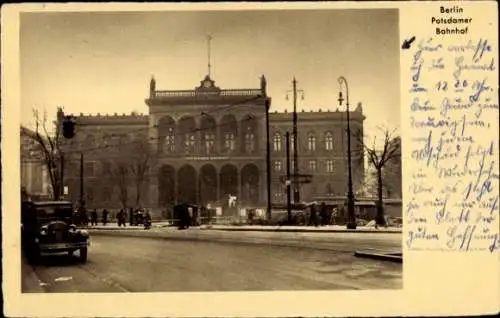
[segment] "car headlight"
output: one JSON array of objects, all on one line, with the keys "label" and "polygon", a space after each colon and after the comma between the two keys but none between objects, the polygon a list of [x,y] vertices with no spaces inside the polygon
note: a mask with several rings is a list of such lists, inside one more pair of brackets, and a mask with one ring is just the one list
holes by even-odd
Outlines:
[{"label": "car headlight", "polygon": [[42,227],[40,230],[40,234],[43,235],[47,235],[48,233],[48,229],[46,227]]},{"label": "car headlight", "polygon": [[72,225],[70,225],[69,230],[68,229],[69,233],[74,234],[76,234],[77,230],[76,226]]}]

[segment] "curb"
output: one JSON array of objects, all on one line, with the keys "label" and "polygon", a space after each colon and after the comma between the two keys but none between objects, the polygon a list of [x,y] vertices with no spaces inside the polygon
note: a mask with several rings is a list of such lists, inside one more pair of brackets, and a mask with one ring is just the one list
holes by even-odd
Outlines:
[{"label": "curb", "polygon": [[311,244],[311,242],[301,240],[289,242],[284,240],[278,241],[273,241],[272,244],[266,239],[249,239],[247,240],[242,236],[238,238],[230,237],[206,237],[177,235],[166,232],[148,232],[126,231],[94,231],[89,233],[93,236],[119,236],[133,238],[153,239],[171,241],[196,242],[213,242],[225,244],[248,245],[256,245],[269,244],[278,247],[296,248],[300,249],[304,248],[325,251],[329,251],[337,253],[343,253],[353,255],[354,249],[339,248],[339,246],[329,246],[325,241],[321,241],[316,244]]},{"label": "curb", "polygon": [[41,282],[34,270],[32,266],[28,262],[22,251],[21,259],[21,263],[22,261],[21,268],[22,273],[21,288],[21,293],[45,293],[46,291],[40,284]]},{"label": "curb", "polygon": [[327,229],[323,230],[305,229],[266,229],[244,228],[200,228],[200,230],[205,230],[228,231],[236,231],[259,232],[292,232],[315,233],[373,233],[396,234],[400,234],[403,232],[401,231],[374,230],[347,230],[349,229],[341,230]]},{"label": "curb", "polygon": [[[250,232],[277,232],[300,233],[364,233],[398,234],[402,234],[402,231],[374,230],[359,230],[337,229],[323,229],[319,230],[313,229],[298,229],[276,228],[240,228],[206,227],[198,227],[199,230],[203,230],[205,231],[209,230],[214,231],[227,231]],[[108,231],[110,230],[123,232],[126,231],[145,231],[145,229],[141,227],[137,228],[136,227],[118,228],[104,228],[86,228],[86,230],[93,231]],[[153,229],[159,229],[164,228],[170,226],[153,226]]]},{"label": "curb", "polygon": [[398,263],[403,263],[403,258],[402,253],[386,252],[381,251],[377,252],[371,251],[355,251],[354,256],[363,258],[367,258],[379,260],[390,261]]}]

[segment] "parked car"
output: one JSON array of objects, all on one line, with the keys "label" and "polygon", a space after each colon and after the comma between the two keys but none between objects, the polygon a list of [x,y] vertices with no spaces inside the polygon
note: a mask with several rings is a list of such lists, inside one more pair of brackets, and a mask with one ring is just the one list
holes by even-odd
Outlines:
[{"label": "parked car", "polygon": [[89,236],[87,231],[77,228],[73,221],[73,207],[71,202],[63,201],[43,201],[33,202],[31,201],[22,203],[22,215],[21,220],[22,224],[21,237],[22,247],[29,261],[33,262],[37,260],[45,253],[67,253],[71,257],[75,251],[79,250],[79,257],[81,262],[86,262],[87,258],[89,242]]}]

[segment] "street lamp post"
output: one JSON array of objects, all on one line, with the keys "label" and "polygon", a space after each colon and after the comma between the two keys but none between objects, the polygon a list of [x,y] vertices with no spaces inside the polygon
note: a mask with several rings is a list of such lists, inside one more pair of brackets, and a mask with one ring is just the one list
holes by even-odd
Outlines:
[{"label": "street lamp post", "polygon": [[293,140],[292,144],[293,148],[293,199],[296,204],[300,202],[300,185],[298,182],[299,171],[298,152],[298,139],[297,124],[298,120],[297,115],[297,94],[298,92],[302,93],[302,99],[304,99],[304,91],[301,89],[297,89],[297,81],[294,76],[292,83],[293,87],[292,94],[293,92],[293,128],[292,132]]},{"label": "street lamp post", "polygon": [[83,209],[84,209],[85,204],[84,195],[84,157],[83,153],[84,152],[80,153],[80,208]]},{"label": "street lamp post", "polygon": [[338,101],[340,106],[341,106],[344,99],[342,95],[342,85],[346,86],[345,87],[346,93],[346,102],[347,124],[347,144],[348,148],[347,152],[348,158],[348,192],[347,196],[348,202],[348,216],[347,229],[356,229],[356,222],[354,208],[354,198],[352,180],[351,150],[351,140],[350,123],[349,100],[349,92],[347,80],[342,76],[338,78],[338,82],[340,86],[339,97]]}]

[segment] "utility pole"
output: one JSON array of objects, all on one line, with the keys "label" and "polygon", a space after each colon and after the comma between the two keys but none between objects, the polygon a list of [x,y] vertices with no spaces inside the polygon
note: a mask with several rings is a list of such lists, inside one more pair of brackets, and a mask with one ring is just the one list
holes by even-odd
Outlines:
[{"label": "utility pole", "polygon": [[[347,80],[342,76],[337,79],[341,89],[343,83],[346,90],[346,101],[347,123],[347,140],[348,148],[347,152],[348,158],[348,192],[347,196],[348,202],[348,216],[347,229],[356,229],[356,223],[354,207],[354,199],[352,179],[351,151],[351,140],[350,123],[349,100],[349,92]],[[340,89],[339,96],[339,104],[341,107],[343,100],[342,92]]]},{"label": "utility pole", "polygon": [[291,178],[290,159],[290,133],[286,131],[286,174],[286,180],[287,202],[287,214],[289,225],[291,222],[292,217],[291,204],[291,183],[290,176]]},{"label": "utility pole", "polygon": [[64,197],[64,156],[61,152],[60,159],[60,194],[61,198]]},{"label": "utility pole", "polygon": [[271,200],[272,196],[271,195],[271,165],[270,160],[271,162],[270,155],[270,137],[269,120],[269,116],[270,102],[267,98],[265,103],[266,111],[266,155],[267,183],[267,219],[271,221],[271,215],[272,211]]},{"label": "utility pole", "polygon": [[293,145],[293,170],[294,178],[293,176],[294,194],[294,202],[299,204],[300,200],[300,187],[298,181],[299,172],[298,153],[298,145],[297,122],[297,92],[302,93],[302,99],[304,99],[303,95],[304,91],[301,89],[297,89],[297,82],[295,76],[292,81],[293,87]]},{"label": "utility pole", "polygon": [[83,151],[80,155],[80,206],[83,210],[85,204],[84,199],[84,158]]}]

